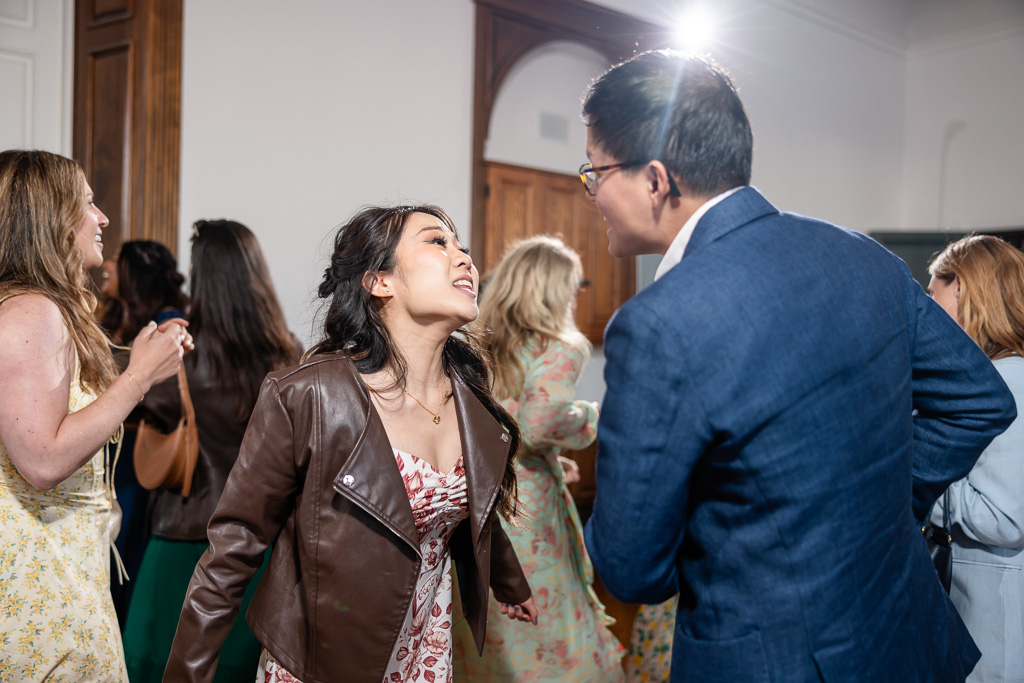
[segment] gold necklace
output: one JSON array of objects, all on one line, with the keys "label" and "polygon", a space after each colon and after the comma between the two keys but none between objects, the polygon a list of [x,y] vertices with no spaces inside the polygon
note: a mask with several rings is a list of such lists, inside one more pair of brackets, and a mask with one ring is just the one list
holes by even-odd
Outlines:
[{"label": "gold necklace", "polygon": [[[441,420],[440,413],[441,408],[444,402],[445,394],[443,390],[444,383],[442,379],[439,404],[436,411],[432,411],[419,400],[409,392],[403,386],[402,389],[405,394],[411,398],[422,408],[432,415],[432,420],[435,425],[439,425]],[[385,370],[389,376],[395,383],[397,385],[398,381],[386,367]]]}]

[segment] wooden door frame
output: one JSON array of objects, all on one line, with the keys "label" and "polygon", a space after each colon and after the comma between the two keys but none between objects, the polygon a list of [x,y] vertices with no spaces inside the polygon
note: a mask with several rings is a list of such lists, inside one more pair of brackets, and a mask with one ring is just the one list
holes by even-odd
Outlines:
[{"label": "wooden door frame", "polygon": [[611,63],[618,63],[640,52],[667,46],[670,36],[667,29],[581,0],[474,0],[476,7],[475,69],[474,86],[471,205],[471,236],[474,250],[484,249],[487,238],[485,221],[486,181],[483,153],[497,91],[516,63],[535,48],[554,41],[567,41],[581,43],[605,55]]}]

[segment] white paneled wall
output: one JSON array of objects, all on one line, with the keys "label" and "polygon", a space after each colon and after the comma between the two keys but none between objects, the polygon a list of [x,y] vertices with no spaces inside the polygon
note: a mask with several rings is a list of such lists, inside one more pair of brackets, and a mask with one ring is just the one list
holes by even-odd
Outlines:
[{"label": "white paneled wall", "polygon": [[71,151],[71,115],[73,26],[72,22],[73,0],[0,0],[0,94],[0,149],[21,148],[37,148],[69,155]]}]

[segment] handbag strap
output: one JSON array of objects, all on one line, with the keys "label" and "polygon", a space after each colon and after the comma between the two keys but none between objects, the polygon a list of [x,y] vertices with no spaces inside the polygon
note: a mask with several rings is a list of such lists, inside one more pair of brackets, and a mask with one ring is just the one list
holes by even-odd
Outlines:
[{"label": "handbag strap", "polygon": [[195,411],[190,396],[189,388],[183,360],[179,366],[177,375],[182,414],[186,422],[190,427],[194,428],[195,424]]}]

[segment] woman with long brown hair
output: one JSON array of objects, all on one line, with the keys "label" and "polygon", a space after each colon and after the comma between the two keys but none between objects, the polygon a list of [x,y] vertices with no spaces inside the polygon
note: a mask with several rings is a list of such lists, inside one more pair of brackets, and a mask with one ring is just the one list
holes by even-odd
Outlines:
[{"label": "woman with long brown hair", "polygon": [[967,681],[1024,681],[1024,480],[1024,422],[1019,415],[1024,409],[1024,253],[994,236],[971,236],[950,244],[931,264],[928,292],[984,350],[1015,397],[1019,417],[985,449],[967,477],[953,483],[933,507],[930,523],[948,528],[952,541],[952,572],[950,597],[983,655]]},{"label": "woman with long brown hair", "polygon": [[535,630],[498,618],[502,606],[494,599],[489,602],[491,631],[481,657],[474,650],[467,630],[458,636],[456,670],[465,681],[553,681],[576,680],[598,683],[622,682],[621,647],[607,626],[611,623],[593,589],[593,570],[583,542],[582,524],[566,483],[579,476],[575,462],[562,456],[562,449],[583,449],[596,439],[598,415],[597,403],[575,399],[575,385],[590,355],[590,343],[578,330],[573,315],[583,272],[579,255],[554,236],[536,236],[513,244],[489,278],[481,303],[481,320],[489,329],[487,345],[494,359],[496,396],[516,419],[523,433],[518,461],[519,497],[524,523],[506,530],[545,616],[545,629]]},{"label": "woman with long brown hair", "polygon": [[45,151],[0,151],[0,378],[0,569],[0,679],[26,681],[59,680],[127,681],[120,638],[109,590],[110,568],[109,548],[118,526],[111,479],[117,448],[107,448],[126,417],[153,384],[175,373],[190,340],[183,326],[147,324],[136,337],[126,371],[117,373],[106,338],[93,317],[96,299],[87,285],[87,270],[102,264],[102,233],[109,221],[96,205],[81,168],[71,160]]},{"label": "woman with long brown hair", "polygon": [[[206,529],[235,461],[264,376],[299,361],[299,344],[288,329],[262,250],[255,235],[243,224],[229,220],[203,220],[195,222],[191,256],[191,304],[188,317],[196,349],[184,362],[199,438],[199,457],[189,497],[168,489],[151,492],[149,537],[126,625],[123,643],[131,682],[161,681],[174,636],[175,627],[195,565],[209,546]],[[217,680],[232,681],[251,677],[260,657],[260,646],[242,617],[238,618],[221,652]],[[170,429],[180,420],[181,408],[177,381],[170,380],[153,389],[142,405],[150,423]],[[251,590],[241,602],[243,615],[251,595]]]},{"label": "woman with long brown hair", "polygon": [[522,570],[496,517],[516,518],[516,480],[512,457],[519,440],[516,424],[490,394],[487,366],[468,324],[477,318],[478,274],[448,215],[435,205],[365,208],[339,229],[318,295],[328,301],[322,338],[298,366],[270,374],[264,383],[237,460],[207,531],[211,547],[195,567],[164,679],[170,681],[211,681],[221,645],[237,614],[242,596],[269,545],[274,549],[248,611],[248,621],[264,648],[257,681],[450,681],[454,565],[458,567],[459,593],[478,648],[483,646],[489,585],[504,602],[507,616],[537,622],[537,612]]}]

